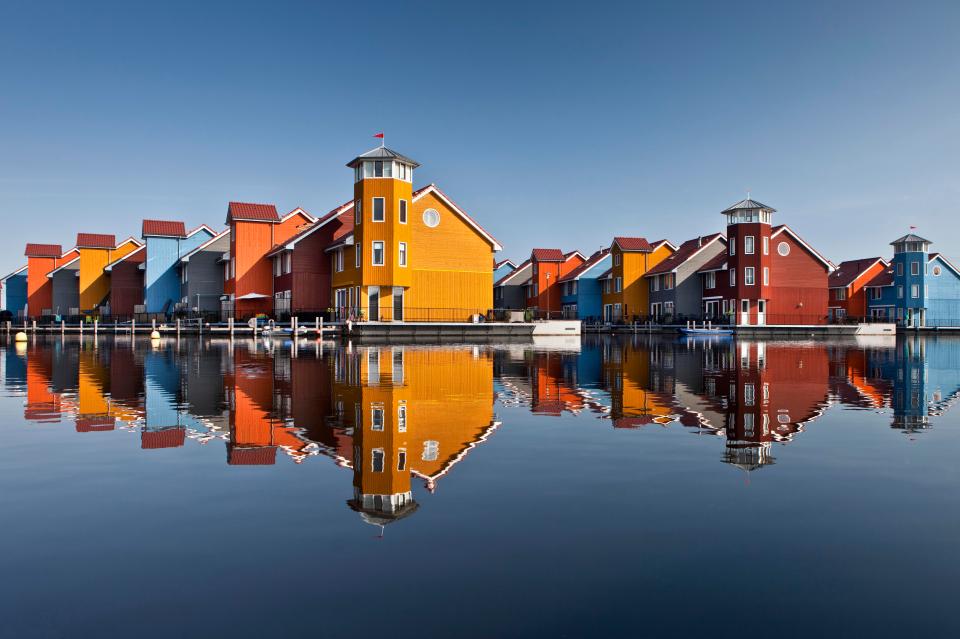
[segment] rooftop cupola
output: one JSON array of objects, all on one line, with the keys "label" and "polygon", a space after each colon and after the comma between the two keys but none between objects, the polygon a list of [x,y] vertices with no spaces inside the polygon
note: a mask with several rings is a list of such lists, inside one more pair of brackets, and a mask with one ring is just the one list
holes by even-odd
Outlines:
[{"label": "rooftop cupola", "polygon": [[742,200],[722,211],[727,218],[728,225],[744,223],[756,223],[771,224],[772,214],[777,210],[755,200],[749,198]]},{"label": "rooftop cupola", "polygon": [[921,252],[925,253],[929,251],[930,241],[917,235],[910,233],[890,243],[894,248],[894,254],[904,253]]},{"label": "rooftop cupola", "polygon": [[358,156],[345,165],[355,170],[355,182],[370,178],[392,178],[412,182],[413,169],[420,166],[417,162],[393,150],[383,146],[379,146]]}]

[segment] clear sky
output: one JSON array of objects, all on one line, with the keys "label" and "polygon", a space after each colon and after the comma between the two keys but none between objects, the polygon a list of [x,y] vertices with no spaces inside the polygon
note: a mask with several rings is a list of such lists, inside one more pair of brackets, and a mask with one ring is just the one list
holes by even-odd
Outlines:
[{"label": "clear sky", "polygon": [[914,225],[941,251],[960,259],[960,2],[626,3],[364,2],[3,2],[0,6],[0,106],[0,272],[20,266],[25,241],[73,244],[77,231],[139,235],[141,218],[181,219],[222,228],[228,200],[272,202],[285,211],[300,205],[317,215],[352,197],[352,175],[344,163],[376,144],[371,134],[383,130],[387,145],[421,162],[415,186],[434,181],[503,243],[502,257],[523,259],[533,246],[592,251],[621,234],[680,240],[723,229],[720,211],[747,193],[779,210],[774,221],[788,224],[834,261],[890,253],[888,243]]}]

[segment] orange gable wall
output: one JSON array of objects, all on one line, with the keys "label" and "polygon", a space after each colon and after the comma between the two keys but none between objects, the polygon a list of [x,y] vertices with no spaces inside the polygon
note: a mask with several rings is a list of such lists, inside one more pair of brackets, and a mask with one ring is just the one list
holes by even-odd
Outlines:
[{"label": "orange gable wall", "polygon": [[39,317],[44,309],[50,309],[52,305],[52,281],[47,277],[48,273],[57,267],[63,261],[59,258],[37,257],[28,257],[27,281],[28,313],[31,317]]},{"label": "orange gable wall", "polygon": [[293,236],[302,225],[310,221],[304,216],[297,214],[280,223],[237,221],[231,221],[230,252],[234,265],[234,275],[226,290],[238,297],[251,293],[259,293],[269,297],[265,299],[240,301],[235,302],[235,313],[239,318],[262,312],[268,313],[273,309],[273,280],[272,261],[264,256],[276,245],[283,242]]},{"label": "orange gable wall", "polygon": [[79,303],[81,311],[90,311],[106,300],[110,292],[110,275],[103,269],[110,263],[128,254],[140,246],[136,243],[128,240],[113,249],[88,248],[84,247],[79,249],[80,258],[79,279]]},{"label": "orange gable wall", "polygon": [[863,318],[868,315],[868,297],[865,285],[887,268],[884,264],[878,261],[847,287],[847,300],[835,300],[836,290],[830,289],[829,294],[829,306],[843,308],[848,317]]}]

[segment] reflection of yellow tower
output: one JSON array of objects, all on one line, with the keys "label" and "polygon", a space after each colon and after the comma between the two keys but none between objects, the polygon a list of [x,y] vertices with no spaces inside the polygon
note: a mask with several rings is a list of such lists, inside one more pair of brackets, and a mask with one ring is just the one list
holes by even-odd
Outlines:
[{"label": "reflection of yellow tower", "polygon": [[381,146],[353,159],[347,166],[354,169],[355,184],[354,188],[355,208],[354,251],[359,251],[360,268],[358,282],[361,287],[360,304],[369,320],[386,320],[403,319],[403,298],[412,281],[410,261],[411,257],[412,227],[410,220],[412,200],[412,183],[413,169],[420,165],[396,152]]}]

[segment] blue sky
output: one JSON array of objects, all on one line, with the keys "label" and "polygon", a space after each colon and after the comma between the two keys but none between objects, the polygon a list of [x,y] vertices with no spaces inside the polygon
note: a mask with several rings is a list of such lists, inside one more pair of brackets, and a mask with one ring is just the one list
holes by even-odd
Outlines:
[{"label": "blue sky", "polygon": [[416,185],[435,182],[501,241],[504,257],[524,258],[534,246],[592,251],[621,234],[680,240],[722,229],[721,210],[747,193],[779,210],[775,222],[788,224],[834,261],[889,253],[888,243],[913,224],[940,250],[960,260],[960,3],[726,3],[431,3],[366,1],[361,3],[98,3],[6,2],[0,8],[0,208],[6,227],[0,238],[1,272],[20,266],[25,241],[72,244],[78,231],[139,235],[141,218],[171,218],[221,227],[228,200],[272,202],[285,211],[300,205],[319,214],[350,198],[352,183],[345,161],[375,145],[372,133],[386,131],[387,145],[420,161]]}]

